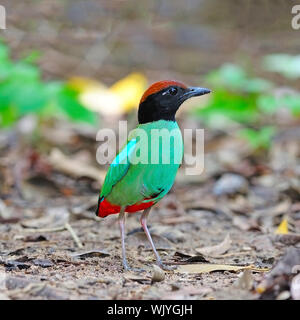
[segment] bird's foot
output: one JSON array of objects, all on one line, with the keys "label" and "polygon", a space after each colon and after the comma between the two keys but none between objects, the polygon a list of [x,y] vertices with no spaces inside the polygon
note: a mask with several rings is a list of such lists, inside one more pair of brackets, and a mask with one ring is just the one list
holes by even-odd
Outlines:
[{"label": "bird's foot", "polygon": [[125,272],[128,271],[134,272],[138,273],[145,272],[145,270],[141,268],[138,268],[130,267],[127,262],[123,261],[123,267]]},{"label": "bird's foot", "polygon": [[125,270],[127,271],[131,271],[132,272],[139,273],[146,272],[146,270],[141,268],[138,268],[130,267]]},{"label": "bird's foot", "polygon": [[163,270],[168,271],[172,271],[176,269],[177,268],[176,266],[166,265],[160,261],[156,263],[158,264],[157,265]]}]

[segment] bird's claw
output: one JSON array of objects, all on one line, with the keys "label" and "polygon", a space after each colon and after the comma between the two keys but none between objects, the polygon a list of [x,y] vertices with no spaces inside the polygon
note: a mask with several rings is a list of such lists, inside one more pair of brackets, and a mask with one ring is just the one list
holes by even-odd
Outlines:
[{"label": "bird's claw", "polygon": [[166,265],[161,262],[157,263],[157,264],[162,270],[167,271],[172,271],[176,269],[177,268],[176,266]]},{"label": "bird's claw", "polygon": [[131,267],[126,263],[127,264],[123,264],[124,270],[125,272],[129,271],[130,272],[134,272],[138,273],[145,272],[145,270],[141,268],[137,268]]}]

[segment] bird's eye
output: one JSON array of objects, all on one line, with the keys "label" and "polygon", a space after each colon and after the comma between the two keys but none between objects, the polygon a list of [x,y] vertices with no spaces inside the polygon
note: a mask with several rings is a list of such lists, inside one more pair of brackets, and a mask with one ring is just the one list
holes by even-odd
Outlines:
[{"label": "bird's eye", "polygon": [[169,89],[169,93],[174,96],[175,95],[177,94],[178,90],[177,88],[173,87]]}]

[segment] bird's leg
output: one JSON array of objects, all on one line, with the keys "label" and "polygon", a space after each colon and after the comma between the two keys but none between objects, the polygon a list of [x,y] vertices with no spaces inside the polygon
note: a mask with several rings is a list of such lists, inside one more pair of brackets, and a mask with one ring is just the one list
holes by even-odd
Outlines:
[{"label": "bird's leg", "polygon": [[121,236],[122,248],[122,258],[123,266],[125,270],[129,270],[130,269],[127,262],[126,256],[125,239],[125,209],[126,208],[122,207],[118,217],[119,224]]},{"label": "bird's leg", "polygon": [[161,259],[156,249],[154,244],[150,233],[147,226],[147,218],[150,212],[151,207],[146,209],[142,213],[140,221],[146,235],[151,245],[153,251],[156,257],[157,265],[161,268],[165,270],[171,270],[174,268],[170,268],[162,263]]},{"label": "bird's leg", "polygon": [[125,207],[123,207],[120,212],[119,215],[118,219],[119,223],[121,236],[122,248],[122,260],[123,266],[126,271],[130,271],[141,272],[145,271],[145,270],[137,268],[133,268],[129,267],[126,257],[125,238],[125,217],[126,219],[125,212]]}]

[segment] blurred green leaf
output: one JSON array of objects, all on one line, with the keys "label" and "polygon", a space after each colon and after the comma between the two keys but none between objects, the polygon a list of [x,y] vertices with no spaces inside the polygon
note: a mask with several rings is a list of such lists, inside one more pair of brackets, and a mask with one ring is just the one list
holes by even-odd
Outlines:
[{"label": "blurred green leaf", "polygon": [[40,51],[34,50],[35,51],[31,51],[23,60],[25,62],[30,63],[34,63],[38,61],[38,60],[41,56],[41,55]]},{"label": "blurred green leaf", "polygon": [[277,110],[278,106],[278,101],[274,95],[266,94],[265,95],[261,95],[258,99],[257,104],[258,106],[263,112],[271,114],[275,112]]},{"label": "blurred green leaf", "polygon": [[0,125],[4,127],[7,127],[11,125],[17,120],[18,116],[18,114],[16,108],[12,106],[6,106],[1,108],[0,117]]},{"label": "blurred green leaf", "polygon": [[240,84],[246,79],[246,74],[243,69],[236,65],[232,64],[224,64],[222,67],[208,74],[207,79],[208,82],[215,86],[222,87],[227,87],[236,88],[236,89],[240,88]]},{"label": "blurred green leaf", "polygon": [[251,78],[253,79],[248,79],[244,81],[243,86],[244,90],[248,92],[259,93],[264,92],[272,88],[272,83],[264,79],[258,78]]},{"label": "blurred green leaf", "polygon": [[9,56],[10,52],[8,47],[0,40],[0,61],[7,60]]},{"label": "blurred green leaf", "polygon": [[224,90],[218,90],[213,93],[207,105],[203,108],[196,109],[195,113],[205,121],[210,123],[213,122],[216,116],[222,116],[235,121],[245,123],[256,121],[259,115],[256,108],[256,94],[248,94],[234,93]]},{"label": "blurred green leaf", "polygon": [[61,108],[69,117],[75,121],[87,122],[91,124],[96,124],[97,119],[95,113],[92,112],[85,108],[78,100],[78,94],[75,90],[70,88],[66,85],[60,92],[58,95],[57,100],[58,104]]},{"label": "blurred green leaf", "polygon": [[0,85],[2,80],[3,81],[7,79],[11,73],[11,72],[13,68],[13,64],[9,62],[0,60]]},{"label": "blurred green leaf", "polygon": [[20,114],[21,115],[28,113],[34,112],[38,112],[41,108],[45,107],[48,101],[47,100],[47,96],[46,96],[44,88],[42,84],[37,82],[31,82],[33,83],[29,83],[25,86],[20,87],[18,93],[13,100],[14,104],[18,106]]},{"label": "blurred green leaf", "polygon": [[258,105],[261,110],[266,113],[273,114],[279,108],[285,108],[289,109],[294,116],[299,116],[300,114],[300,95],[298,94],[292,93],[294,94],[289,93],[277,98],[273,95],[263,95],[258,98]]},{"label": "blurred green leaf", "polygon": [[9,56],[9,50],[5,44],[0,39],[0,125],[5,126],[9,126],[25,114],[30,113],[38,114],[39,117],[52,117],[66,114],[71,120],[88,122],[95,125],[97,119],[95,114],[84,107],[79,101],[77,92],[67,87],[65,83],[56,81],[44,82],[41,78],[41,73],[38,67],[32,63],[39,57],[39,52],[35,51],[22,60],[12,62]]},{"label": "blurred green leaf", "polygon": [[13,104],[13,100],[16,93],[20,87],[21,83],[17,81],[7,81],[5,82],[0,84],[0,111],[4,108]]},{"label": "blurred green leaf", "polygon": [[280,100],[281,103],[289,109],[290,109],[293,115],[298,116],[300,115],[300,95],[298,94],[295,94],[291,95],[287,95],[283,96]]},{"label": "blurred green leaf", "polygon": [[274,136],[276,132],[275,128],[273,127],[263,127],[263,128],[259,130],[249,129],[250,128],[243,129],[238,132],[239,136],[243,138],[250,144],[252,148],[256,150],[259,149],[267,149],[270,147],[271,141]]},{"label": "blurred green leaf", "polygon": [[[20,81],[34,81],[32,80],[38,81],[40,78],[40,72],[37,67],[28,63],[22,61],[17,63],[13,66],[13,67],[10,74],[10,78],[16,79]],[[28,85],[26,84],[28,83],[23,83],[24,86]]]},{"label": "blurred green leaf", "polygon": [[300,55],[294,55],[296,56],[285,54],[270,54],[272,55],[267,55],[263,60],[263,65],[266,70],[274,72],[277,72],[288,78],[295,79],[300,77]]},{"label": "blurred green leaf", "polygon": [[[213,89],[207,103],[203,108],[202,104],[199,108],[194,109],[193,113],[200,117],[210,126],[215,126],[215,122],[220,127],[227,126],[233,121],[243,124],[252,124],[262,119],[263,115],[275,114],[278,108],[287,108],[295,116],[300,116],[300,95],[295,93],[290,93],[280,97],[276,97],[276,90],[271,90],[274,86],[270,81],[256,77],[249,77],[245,70],[240,67],[233,64],[225,64],[218,69],[213,71],[208,74],[207,79]],[[297,65],[298,61],[297,59],[293,61]]]},{"label": "blurred green leaf", "polygon": [[271,82],[264,79],[258,78],[250,78],[245,71],[240,67],[236,65],[232,64],[225,64],[218,69],[212,72],[207,76],[207,81],[212,85],[219,88],[226,88],[230,89],[234,91],[247,92],[252,92],[252,93],[265,91],[270,89],[272,86]]}]

